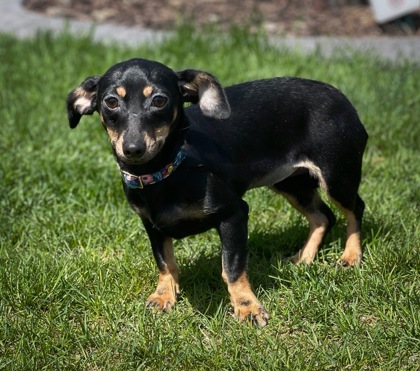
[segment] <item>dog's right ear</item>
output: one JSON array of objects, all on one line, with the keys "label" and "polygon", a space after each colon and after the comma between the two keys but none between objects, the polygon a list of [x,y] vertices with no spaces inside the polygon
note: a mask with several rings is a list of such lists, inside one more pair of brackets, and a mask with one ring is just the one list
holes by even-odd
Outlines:
[{"label": "dog's right ear", "polygon": [[100,76],[93,76],[87,78],[83,81],[81,85],[74,89],[68,94],[67,101],[67,111],[70,128],[75,128],[78,124],[80,120],[82,115],[90,115],[97,111],[97,104],[96,100],[98,83],[100,79]]}]

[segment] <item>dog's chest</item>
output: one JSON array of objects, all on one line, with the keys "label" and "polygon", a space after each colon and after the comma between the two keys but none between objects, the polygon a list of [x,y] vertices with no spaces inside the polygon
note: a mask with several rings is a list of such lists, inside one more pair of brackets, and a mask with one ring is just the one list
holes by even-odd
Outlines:
[{"label": "dog's chest", "polygon": [[206,208],[202,202],[190,203],[192,204],[179,203],[162,205],[159,208],[156,204],[151,207],[144,206],[142,207],[133,206],[137,213],[141,216],[143,220],[145,219],[152,224],[154,228],[174,238],[182,238],[186,236],[203,232],[215,226],[214,224],[215,210]]},{"label": "dog's chest", "polygon": [[215,222],[219,213],[224,207],[224,200],[220,199],[214,192],[210,192],[206,186],[197,187],[202,183],[199,179],[195,178],[181,185],[168,182],[157,188],[156,192],[147,192],[147,195],[141,191],[127,195],[129,202],[133,208],[142,218],[150,223],[157,229],[174,238],[180,238],[193,234],[200,233],[215,226]]},{"label": "dog's chest", "polygon": [[220,217],[229,212],[232,202],[233,195],[226,183],[203,166],[191,167],[186,166],[180,168],[172,175],[163,181],[146,187],[142,190],[129,190],[126,194],[128,200],[132,207],[141,217],[145,221],[167,235],[176,238],[180,238],[190,235],[200,233],[212,228],[217,227]]},{"label": "dog's chest", "polygon": [[161,205],[161,207],[147,207],[141,209],[144,216],[146,216],[148,220],[152,222],[156,227],[161,228],[170,227],[178,224],[182,222],[199,220],[204,219],[206,215],[204,211],[201,203],[197,202],[191,204],[177,203]]}]

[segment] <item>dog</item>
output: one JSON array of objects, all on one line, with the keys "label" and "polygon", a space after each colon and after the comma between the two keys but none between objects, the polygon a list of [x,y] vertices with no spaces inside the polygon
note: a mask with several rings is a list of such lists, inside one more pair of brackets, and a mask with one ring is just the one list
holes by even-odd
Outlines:
[{"label": "dog", "polygon": [[308,219],[310,231],[306,243],[291,259],[293,263],[312,263],[326,232],[334,225],[336,218],[331,210],[318,194],[318,188],[323,189],[335,205],[344,212],[347,224],[347,240],[340,262],[346,266],[358,266],[362,258],[361,231],[364,203],[358,193],[361,176],[362,158],[368,137],[355,109],[341,92],[328,84],[303,78],[281,77],[242,83],[224,89],[215,76],[205,71],[189,69],[177,72],[160,63],[144,59],[132,59],[114,65],[102,76],[89,77],[67,95],[67,110],[70,127],[75,128],[83,115],[99,114],[102,124],[109,136],[116,161],[121,171],[123,187],[128,202],[141,219],[149,238],[159,272],[157,289],[147,300],[148,305],[166,313],[174,306],[179,290],[179,270],[174,259],[173,240],[200,233],[213,228],[219,232],[222,248],[222,277],[227,286],[235,316],[241,321],[248,320],[259,327],[268,324],[269,315],[253,292],[247,274],[247,240],[248,206],[242,197],[247,190],[265,185],[283,197]]}]

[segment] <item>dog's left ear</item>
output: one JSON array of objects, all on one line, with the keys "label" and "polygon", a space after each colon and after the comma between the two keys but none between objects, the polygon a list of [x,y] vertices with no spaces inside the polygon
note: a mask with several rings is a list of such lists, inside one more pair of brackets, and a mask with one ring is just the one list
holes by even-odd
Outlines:
[{"label": "dog's left ear", "polygon": [[97,96],[97,86],[101,76],[93,76],[85,79],[80,86],[72,90],[68,95],[66,103],[67,103],[67,109],[68,117],[70,128],[75,128],[78,124],[80,120],[82,115],[90,115],[97,111],[96,94]]},{"label": "dog's left ear", "polygon": [[227,119],[230,115],[231,112],[229,104],[223,88],[216,78],[212,75],[203,71],[187,69],[178,73],[180,90],[186,102],[190,102],[194,104],[198,103],[203,114],[206,116],[218,119]]}]

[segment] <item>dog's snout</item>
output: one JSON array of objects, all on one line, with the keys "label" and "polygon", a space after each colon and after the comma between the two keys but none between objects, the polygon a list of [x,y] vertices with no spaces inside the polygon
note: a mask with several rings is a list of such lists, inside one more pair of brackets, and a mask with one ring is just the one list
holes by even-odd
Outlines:
[{"label": "dog's snout", "polygon": [[127,142],[123,144],[123,151],[124,155],[128,158],[138,158],[142,156],[145,152],[145,146],[143,143],[135,142]]}]

